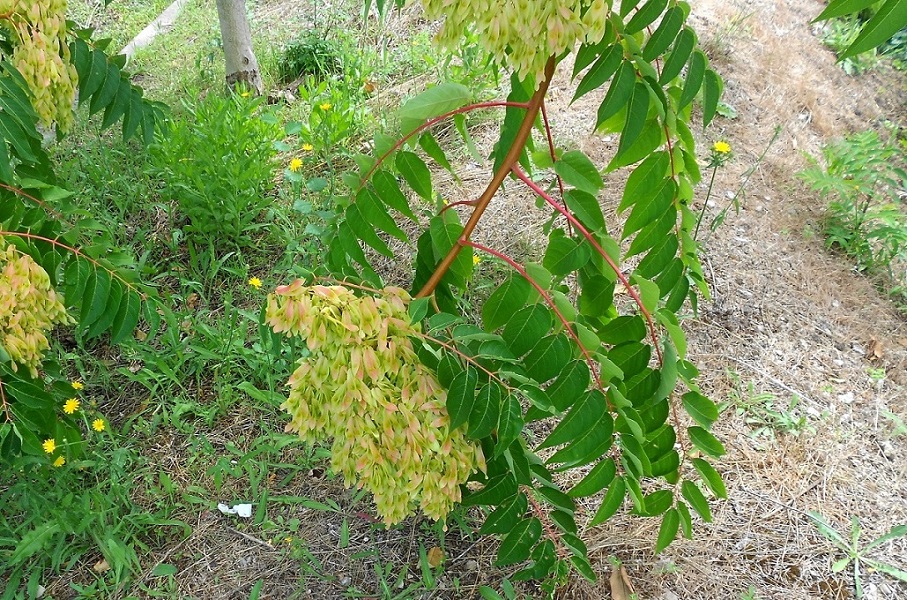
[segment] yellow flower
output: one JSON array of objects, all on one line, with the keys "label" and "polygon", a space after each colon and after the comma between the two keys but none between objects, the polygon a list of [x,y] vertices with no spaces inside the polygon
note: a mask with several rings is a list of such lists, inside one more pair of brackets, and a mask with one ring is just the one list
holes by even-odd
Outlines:
[{"label": "yellow flower", "polygon": [[473,265],[477,265],[481,263],[482,262],[482,258],[479,256],[475,254],[473,256]]},{"label": "yellow flower", "polygon": [[297,172],[301,168],[303,164],[300,158],[292,158],[289,164],[289,170],[292,172]]},{"label": "yellow flower", "polygon": [[103,419],[97,418],[92,423],[92,427],[95,431],[100,432],[104,432],[106,425]]},{"label": "yellow flower", "polygon": [[314,148],[311,144],[307,143],[305,143],[301,146],[302,150],[306,152],[310,152],[314,150]]},{"label": "yellow flower", "polygon": [[718,141],[714,143],[713,148],[714,151],[720,154],[727,154],[731,152],[731,147],[728,142],[721,140],[723,141]]},{"label": "yellow flower", "polygon": [[65,464],[66,460],[64,456],[58,456],[53,463],[54,468],[55,467],[61,467]]},{"label": "yellow flower", "polygon": [[42,443],[42,447],[46,453],[50,454],[54,452],[56,448],[55,440],[51,438],[46,440]]},{"label": "yellow flower", "polygon": [[331,109],[332,108],[332,104],[328,102],[325,102],[321,104],[320,103],[319,108],[323,111],[327,111]]},{"label": "yellow flower", "polygon": [[74,390],[82,390],[84,387],[83,383],[77,380],[71,381],[71,385]]},{"label": "yellow flower", "polygon": [[251,92],[247,91],[243,91],[245,92],[241,92],[240,95],[243,98],[247,98],[251,96]]},{"label": "yellow flower", "polygon": [[257,277],[253,277],[248,280],[248,284],[253,287],[259,290],[262,286],[262,281]]},{"label": "yellow flower", "polygon": [[71,398],[66,401],[63,409],[65,413],[70,415],[75,413],[79,409],[80,405],[80,401],[75,398]]}]

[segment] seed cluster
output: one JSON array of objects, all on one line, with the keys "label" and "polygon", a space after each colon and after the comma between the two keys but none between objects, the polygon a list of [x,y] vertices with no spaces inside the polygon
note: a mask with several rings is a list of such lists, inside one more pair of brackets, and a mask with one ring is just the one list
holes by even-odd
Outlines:
[{"label": "seed cluster", "polygon": [[445,517],[461,497],[460,487],[474,470],[486,468],[480,447],[468,441],[462,427],[452,431],[446,407],[446,392],[432,372],[420,362],[412,347],[411,337],[419,333],[408,314],[409,295],[401,288],[387,287],[377,296],[357,295],[343,286],[307,286],[301,280],[279,288],[268,298],[267,319],[275,332],[304,338],[311,355],[300,360],[288,383],[291,392],[282,407],[292,416],[287,428],[309,442],[332,437],[332,469],[343,474],[346,484],[368,489],[374,496],[378,512],[388,526],[399,522],[418,508],[435,520]]},{"label": "seed cluster", "polygon": [[66,43],[66,0],[0,0],[0,22],[14,33],[12,62],[28,83],[33,95],[32,102],[38,116],[47,127],[55,122],[62,131],[68,130],[72,123],[72,107],[75,96],[75,86],[78,78],[75,66],[71,64],[69,48]]},{"label": "seed cluster", "polygon": [[461,42],[464,29],[473,28],[480,42],[499,62],[509,64],[518,74],[521,79],[530,74],[535,76],[536,85],[540,84],[544,76],[544,67],[549,57],[558,56],[571,49],[579,42],[597,43],[603,38],[610,9],[611,0],[421,0],[427,17],[434,19],[445,19],[436,41],[445,47],[454,48]]},{"label": "seed cluster", "polygon": [[[72,322],[59,296],[52,287],[47,272],[29,256],[19,253],[14,246],[10,245],[0,252],[0,347],[12,360],[11,366],[14,371],[18,369],[17,364],[27,368],[33,377],[37,377],[42,355],[50,347],[46,334],[55,324]],[[0,249],[4,246],[0,237]]]}]

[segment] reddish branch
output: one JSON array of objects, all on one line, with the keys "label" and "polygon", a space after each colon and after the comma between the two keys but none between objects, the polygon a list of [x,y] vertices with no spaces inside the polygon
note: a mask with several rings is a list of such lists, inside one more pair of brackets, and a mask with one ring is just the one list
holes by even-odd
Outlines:
[{"label": "reddish branch", "polygon": [[630,284],[626,277],[617,265],[591,234],[573,214],[564,208],[553,198],[532,181],[518,166],[514,165],[513,173],[547,203],[567,218],[570,223],[582,234],[609,265],[636,304],[647,322],[652,340],[658,357],[659,365],[663,365],[663,357],[658,342],[657,331],[650,312],[645,307],[638,293]]},{"label": "reddish branch", "polygon": [[6,231],[0,230],[0,236],[14,236],[22,238],[36,240],[45,242],[68,251],[75,255],[79,259],[83,259],[89,262],[97,269],[101,269],[108,272],[112,277],[118,280],[128,289],[138,294],[143,301],[148,300],[147,295],[140,291],[132,284],[118,274],[113,270],[106,267],[96,260],[83,253],[78,249],[63,243],[58,240],[39,235],[24,232]]},{"label": "reddish branch", "polygon": [[478,243],[468,241],[467,246],[483,251],[504,261],[520,274],[543,298],[564,326],[566,331],[576,344],[587,363],[598,388],[607,397],[606,389],[598,373],[595,361],[580,341],[577,334],[573,330],[569,321],[556,305],[550,294],[530,276],[524,267],[505,254]]},{"label": "reddish branch", "polygon": [[526,145],[537,117],[539,113],[556,64],[555,57],[550,57],[546,65],[544,80],[529,101],[524,118],[510,148],[486,189],[476,202],[476,206],[456,243],[437,267],[428,281],[418,293],[416,297],[423,297],[430,296],[453,263],[462,249],[468,245],[470,236],[487,208],[490,202],[518,160]]},{"label": "reddish branch", "polygon": [[465,114],[480,109],[506,107],[529,108],[529,103],[505,101],[491,101],[481,103],[473,104],[448,112],[427,121],[399,140],[387,151],[377,159],[376,163],[365,175],[361,180],[360,189],[371,177],[381,164],[391,156],[404,145],[410,139],[414,136],[432,127],[438,123],[458,114]]},{"label": "reddish branch", "polygon": [[29,194],[23,190],[6,184],[0,183],[0,189],[4,189],[23,197],[35,203],[43,208],[59,220],[64,220],[66,216],[52,208],[44,201],[36,197]]}]

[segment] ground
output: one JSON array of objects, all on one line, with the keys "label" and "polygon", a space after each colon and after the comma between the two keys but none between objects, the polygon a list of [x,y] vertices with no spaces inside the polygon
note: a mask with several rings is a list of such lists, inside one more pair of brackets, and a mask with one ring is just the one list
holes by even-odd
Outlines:
[{"label": "ground", "polygon": [[[843,556],[818,531],[806,512],[817,511],[847,537],[852,516],[860,519],[864,544],[907,520],[907,437],[886,414],[907,418],[907,320],[865,277],[853,271],[844,257],[827,252],[820,235],[823,204],[794,176],[828,139],[879,125],[883,118],[904,123],[905,81],[902,73],[876,72],[855,78],[843,74],[809,25],[823,5],[814,0],[702,0],[693,6],[693,20],[712,62],[726,82],[724,101],[736,111],[737,118],[720,118],[699,137],[704,148],[719,139],[729,141],[735,157],[718,175],[707,220],[737,194],[741,205],[707,241],[704,259],[713,297],[683,321],[690,338],[690,359],[701,367],[703,392],[729,406],[714,430],[729,452],[717,466],[727,482],[729,500],[713,502],[714,523],[697,523],[694,540],[679,540],[658,556],[651,554],[659,523],[624,514],[584,533],[600,583],[571,580],[557,597],[583,599],[610,598],[612,557],[620,561],[641,600],[742,599],[751,587],[764,600],[839,600],[853,597],[851,569],[832,574],[831,564]],[[185,511],[179,516],[193,527],[189,537],[162,544],[144,566],[147,582],[158,563],[178,566],[172,597],[223,599],[249,597],[256,582],[263,579],[260,598],[394,597],[414,586],[408,598],[478,598],[478,585],[496,585],[505,574],[493,568],[495,541],[468,535],[457,525],[443,536],[446,559],[441,570],[425,569],[419,555],[438,545],[438,528],[415,518],[388,532],[373,526],[364,503],[320,467],[272,482],[270,521],[296,524],[294,533],[281,539],[210,510]],[[571,81],[561,75],[552,85],[549,109],[559,145],[579,148],[603,165],[614,152],[617,140],[589,132],[590,117],[601,100],[590,95],[570,107]],[[533,199],[504,193],[481,233],[533,247],[532,235],[545,215],[533,213]],[[190,441],[176,436],[160,441],[161,468],[171,473],[177,485],[191,486]],[[275,30],[306,20],[310,9],[297,1],[261,0],[254,15]],[[907,598],[907,585],[877,573],[864,574],[867,599],[880,600]],[[871,555],[902,568],[907,567],[907,539],[901,538],[877,547]],[[213,444],[217,450],[255,438],[247,425],[236,425]],[[617,174],[601,201],[613,221],[623,175]],[[410,12],[390,17],[389,29],[421,26]],[[232,423],[248,423],[255,415],[243,414]],[[222,490],[241,498],[242,488]]]}]

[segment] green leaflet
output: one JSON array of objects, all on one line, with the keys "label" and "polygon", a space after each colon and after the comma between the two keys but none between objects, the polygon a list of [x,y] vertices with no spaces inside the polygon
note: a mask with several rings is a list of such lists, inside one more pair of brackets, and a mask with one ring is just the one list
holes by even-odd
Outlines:
[{"label": "green leaflet", "polygon": [[858,12],[875,4],[879,0],[831,0],[826,7],[814,21],[816,22],[829,19],[836,17],[840,17]]},{"label": "green leaflet", "polygon": [[553,318],[549,309],[542,304],[533,304],[518,311],[510,318],[503,330],[502,336],[515,356],[521,356],[535,346],[538,342],[551,328],[553,324]]},{"label": "green leaflet", "polygon": [[567,443],[582,436],[594,427],[602,415],[609,415],[606,399],[599,390],[590,390],[583,396],[563,418],[555,428],[537,448],[539,450]]},{"label": "green leaflet", "polygon": [[473,439],[481,439],[491,434],[497,426],[500,417],[502,393],[500,385],[494,382],[489,382],[482,387],[476,396],[468,421],[468,436]]},{"label": "green leaflet", "polygon": [[692,391],[683,395],[682,399],[683,405],[686,411],[693,419],[696,422],[704,428],[707,429],[717,420],[719,415],[717,406],[710,400],[698,392]]},{"label": "green leaflet", "polygon": [[606,226],[601,207],[595,195],[575,189],[566,191],[564,198],[567,207],[586,229],[593,233],[598,232],[606,233]]},{"label": "green leaflet", "polygon": [[666,60],[660,76],[658,82],[661,86],[667,84],[680,74],[684,66],[688,61],[696,44],[697,39],[695,33],[690,29],[685,27],[676,38],[674,47]]},{"label": "green leaflet", "polygon": [[525,493],[519,493],[510,500],[505,503],[501,504],[487,517],[485,522],[480,529],[480,534],[486,535],[492,533],[497,533],[501,534],[509,532],[525,514],[528,507],[528,501]]},{"label": "green leaflet", "polygon": [[887,0],[878,11],[863,28],[858,36],[854,41],[837,59],[841,60],[851,57],[881,45],[895,34],[907,24],[907,0]]},{"label": "green leaflet", "polygon": [[609,412],[605,411],[596,416],[591,428],[582,434],[575,437],[573,441],[550,457],[546,463],[550,464],[561,464],[561,469],[574,468],[599,459],[611,448],[613,441],[614,422]]},{"label": "green leaflet", "polygon": [[695,50],[692,54],[688,66],[686,77],[680,99],[677,108],[678,110],[682,109],[687,105],[692,102],[697,95],[702,86],[705,73],[708,61],[704,53],[699,50]]},{"label": "green leaflet", "polygon": [[608,489],[598,510],[589,524],[590,527],[597,525],[606,521],[614,515],[623,502],[626,492],[626,483],[624,477],[616,477],[612,482]]},{"label": "green leaflet", "polygon": [[377,170],[372,176],[371,181],[376,193],[383,203],[389,206],[399,212],[413,221],[418,221],[399,185],[395,177],[385,170]]},{"label": "green leaflet", "polygon": [[603,460],[590,470],[588,474],[568,492],[571,497],[584,497],[594,495],[609,485],[613,480],[616,474],[616,466],[613,459],[609,457]]},{"label": "green leaflet", "polygon": [[455,173],[443,150],[434,137],[430,132],[424,132],[419,138],[419,146],[433,159],[441,166],[449,172]]},{"label": "green leaflet", "polygon": [[648,203],[659,193],[664,184],[670,163],[670,158],[667,152],[661,151],[652,154],[633,170],[627,181],[618,210],[622,212],[634,205]]},{"label": "green leaflet", "polygon": [[90,327],[103,313],[107,305],[109,291],[111,282],[110,275],[106,270],[96,267],[89,275],[86,284],[81,309],[79,321],[81,327],[86,328]]},{"label": "green leaflet", "polygon": [[548,246],[543,261],[543,265],[554,277],[561,278],[581,268],[588,262],[592,255],[592,251],[585,239],[576,239],[568,237],[562,229],[555,229],[550,233]]},{"label": "green leaflet", "polygon": [[519,402],[513,394],[509,394],[502,404],[497,430],[498,438],[494,456],[496,458],[501,455],[504,451],[512,442],[518,438],[523,429],[524,423],[522,417],[522,409]]},{"label": "green leaflet", "polygon": [[605,186],[598,170],[586,155],[578,151],[569,151],[554,163],[555,172],[568,184],[581,191],[594,195]]},{"label": "green leaflet", "polygon": [[399,151],[395,157],[395,165],[410,187],[420,196],[428,201],[432,201],[432,188],[431,175],[427,166],[418,155],[407,151]]},{"label": "green leaflet", "polygon": [[637,201],[632,210],[624,226],[621,239],[625,239],[637,231],[659,219],[674,207],[674,200],[677,188],[675,182],[669,178],[663,180],[654,195],[645,194],[643,199]]},{"label": "green leaflet", "polygon": [[547,395],[553,403],[555,408],[558,412],[566,410],[576,402],[587,389],[591,378],[588,365],[585,360],[574,360],[561,369],[556,379],[547,390]]},{"label": "green leaflet", "polygon": [[649,88],[643,81],[638,81],[634,86],[632,95],[629,101],[625,124],[622,131],[618,151],[615,160],[619,157],[626,153],[629,148],[634,144],[641,134],[646,123],[651,97]]},{"label": "green leaflet", "polygon": [[533,347],[523,360],[527,373],[536,381],[541,384],[546,382],[560,373],[573,357],[574,349],[573,342],[563,333],[544,337]]},{"label": "green leaflet", "polygon": [[[620,65],[623,57],[623,48],[618,44],[614,44],[607,52],[602,54],[589,71],[582,79],[571,102],[575,102],[579,98],[591,91],[599,87],[606,81],[612,77]],[[577,57],[577,63],[579,64],[579,57]]]},{"label": "green leaflet", "polygon": [[716,113],[719,102],[723,89],[723,83],[719,75],[713,69],[707,69],[704,76],[703,93],[703,126],[706,127],[712,120]]},{"label": "green leaflet", "polygon": [[499,505],[509,498],[516,496],[518,489],[517,484],[512,474],[506,473],[488,481],[483,489],[465,496],[462,502],[463,506]]},{"label": "green leaflet", "polygon": [[520,521],[502,540],[495,563],[498,566],[505,566],[526,560],[529,556],[531,548],[541,538],[542,524],[536,517]]},{"label": "green leaflet", "polygon": [[681,492],[684,498],[689,504],[700,516],[705,522],[712,522],[712,517],[708,502],[696,484],[690,481],[684,480],[681,486]]},{"label": "green leaflet", "polygon": [[698,426],[689,427],[687,431],[691,441],[697,448],[706,454],[715,458],[719,458],[725,454],[724,446],[710,433]]},{"label": "green leaflet", "polygon": [[482,319],[486,330],[493,331],[505,324],[513,315],[525,305],[529,298],[531,291],[531,285],[521,276],[517,274],[512,274],[494,291],[482,307]]},{"label": "green leaflet", "polygon": [[450,419],[450,429],[453,430],[468,421],[476,400],[476,387],[478,379],[478,375],[474,367],[469,367],[455,376],[449,387],[447,397],[447,408]]},{"label": "green leaflet", "polygon": [[706,460],[699,458],[694,458],[692,461],[693,465],[700,474],[707,485],[718,498],[727,498],[727,491],[724,483],[719,473]]},{"label": "green leaflet", "polygon": [[462,84],[448,82],[437,85],[409,100],[399,109],[397,115],[400,120],[402,132],[405,135],[420,127],[425,121],[457,109],[469,103],[472,99],[472,92]]},{"label": "green leaflet", "polygon": [[667,5],[667,0],[648,0],[634,15],[624,27],[624,34],[631,35],[641,31],[656,20],[664,11]]},{"label": "green leaflet", "polygon": [[384,205],[376,194],[370,188],[362,188],[356,196],[356,204],[361,212],[366,221],[373,225],[378,229],[404,242],[408,242],[408,237],[404,231],[398,227],[394,220],[387,211]]},{"label": "green leaflet", "polygon": [[625,59],[618,70],[617,74],[613,80],[603,101],[598,110],[596,128],[600,127],[603,123],[616,114],[625,106],[632,95],[636,78],[636,73],[632,63]]},{"label": "green leaflet", "polygon": [[656,555],[669,546],[676,536],[680,523],[680,516],[677,509],[672,508],[664,513],[658,535],[655,548]]},{"label": "green leaflet", "polygon": [[599,335],[603,342],[607,344],[616,345],[626,342],[638,342],[645,338],[647,332],[645,323],[640,315],[628,315],[618,317],[612,320],[599,330]]},{"label": "green leaflet", "polygon": [[680,31],[684,21],[684,12],[682,8],[678,6],[674,6],[667,11],[657,29],[653,32],[651,36],[644,46],[642,56],[644,60],[651,62],[661,55],[675,39]]}]

